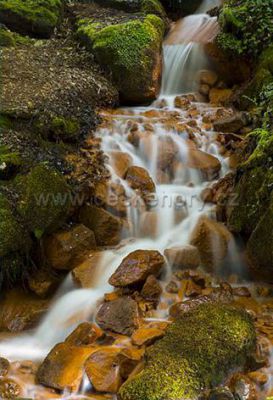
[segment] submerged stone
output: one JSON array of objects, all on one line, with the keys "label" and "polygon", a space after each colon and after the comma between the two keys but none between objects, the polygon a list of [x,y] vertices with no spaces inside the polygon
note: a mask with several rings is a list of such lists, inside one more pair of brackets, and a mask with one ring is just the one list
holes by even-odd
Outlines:
[{"label": "submerged stone", "polygon": [[185,314],[173,323],[167,331],[165,337],[150,348],[146,354],[146,364],[144,370],[124,384],[119,391],[119,399],[124,400],[158,400],[163,399],[174,400],[184,398],[189,399],[196,398],[202,390],[219,384],[232,368],[243,368],[246,363],[248,354],[255,349],[256,338],[254,325],[250,317],[245,311],[228,306],[205,304]]}]

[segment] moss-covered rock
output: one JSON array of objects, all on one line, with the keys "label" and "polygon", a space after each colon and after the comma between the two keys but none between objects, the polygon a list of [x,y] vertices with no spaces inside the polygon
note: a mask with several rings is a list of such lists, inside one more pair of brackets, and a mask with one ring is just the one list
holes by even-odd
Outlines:
[{"label": "moss-covered rock", "polygon": [[18,176],[16,179],[17,189],[19,194],[19,198],[17,206],[17,211],[24,221],[29,230],[34,233],[38,239],[45,233],[62,225],[69,212],[71,197],[70,189],[62,175],[53,169],[43,164],[35,166],[26,176]]},{"label": "moss-covered rock", "polygon": [[0,5],[0,22],[4,24],[9,28],[19,33],[37,37],[50,37],[58,23],[61,17],[62,5],[62,0],[1,0]]},{"label": "moss-covered rock", "polygon": [[104,27],[99,23],[86,19],[79,21],[77,34],[84,44],[91,48],[100,64],[105,69],[111,74],[114,82],[118,88],[123,100],[134,103],[141,103],[152,101],[156,96],[159,90],[161,73],[161,48],[165,25],[162,19],[154,15],[148,15],[144,20],[139,19],[120,24],[112,25]]},{"label": "moss-covered rock", "polygon": [[219,19],[221,31],[217,39],[217,41],[221,48],[230,54],[236,56],[256,56],[272,42],[273,26],[272,22],[273,18],[273,13],[272,0],[265,0],[257,2],[257,0],[226,0],[221,11]]},{"label": "moss-covered rock", "polygon": [[17,44],[26,45],[32,42],[32,40],[30,38],[22,36],[5,28],[1,27],[0,28],[0,47],[13,47],[17,45]]},{"label": "moss-covered rock", "polygon": [[185,314],[173,323],[162,340],[160,340],[147,351],[147,358],[144,370],[124,384],[121,388],[119,394],[121,400],[157,400],[166,399],[171,400],[196,398],[203,389],[219,384],[230,370],[234,368],[241,368],[245,365],[248,355],[255,347],[255,329],[250,317],[245,311],[227,306],[204,304]]},{"label": "moss-covered rock", "polygon": [[22,163],[21,157],[18,153],[10,151],[10,149],[6,146],[0,145],[0,180],[5,180],[11,178],[16,172],[19,168]]},{"label": "moss-covered rock", "polygon": [[140,12],[146,14],[154,14],[159,16],[165,19],[166,15],[164,8],[159,0],[103,0],[96,0],[97,3],[102,6],[111,7],[116,9],[135,13]]}]

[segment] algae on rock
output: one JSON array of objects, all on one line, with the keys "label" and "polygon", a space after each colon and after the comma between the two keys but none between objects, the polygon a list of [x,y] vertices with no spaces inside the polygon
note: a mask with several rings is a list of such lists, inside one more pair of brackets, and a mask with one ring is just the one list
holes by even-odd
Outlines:
[{"label": "algae on rock", "polygon": [[166,336],[148,349],[146,364],[142,372],[128,380],[121,388],[119,394],[121,400],[161,400],[194,399],[204,389],[219,384],[227,374],[234,368],[244,368],[248,356],[255,348],[255,328],[250,316],[243,310],[221,305],[203,304],[190,312],[186,313],[174,322],[167,331]]}]

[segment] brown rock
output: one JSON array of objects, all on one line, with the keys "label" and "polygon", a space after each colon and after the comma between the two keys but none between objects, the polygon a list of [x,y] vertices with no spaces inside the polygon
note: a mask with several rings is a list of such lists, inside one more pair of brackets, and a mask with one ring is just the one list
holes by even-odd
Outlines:
[{"label": "brown rock", "polygon": [[126,203],[126,193],[124,188],[121,184],[109,181],[107,182],[101,182],[96,185],[95,190],[94,197],[96,206],[102,207],[106,209],[116,216],[126,216],[126,210],[127,212]]},{"label": "brown rock", "polygon": [[186,285],[185,292],[186,297],[193,297],[198,296],[202,294],[202,288],[191,280],[189,280]]},{"label": "brown rock", "polygon": [[177,96],[174,101],[175,107],[183,109],[188,109],[188,108],[190,104],[190,99],[188,97],[184,96]]},{"label": "brown rock", "polygon": [[179,292],[179,287],[178,282],[177,282],[173,280],[171,281],[167,284],[167,285],[165,289],[167,293],[176,294]]},{"label": "brown rock", "polygon": [[200,95],[201,94],[205,96],[208,96],[210,91],[210,86],[206,84],[201,84],[199,88]]},{"label": "brown rock", "polygon": [[268,382],[268,376],[267,374],[260,371],[256,371],[248,373],[249,378],[258,385],[263,386]]},{"label": "brown rock", "polygon": [[141,214],[140,221],[140,233],[141,237],[147,237],[156,238],[158,234],[158,227],[159,223],[158,218],[158,213],[154,211],[146,211]]},{"label": "brown rock", "polygon": [[108,153],[108,154],[110,158],[110,163],[116,173],[119,177],[124,178],[126,174],[129,167],[133,165],[133,161],[132,157],[128,154],[124,152],[118,151],[112,151]]},{"label": "brown rock", "polygon": [[198,248],[201,259],[201,262],[203,266],[211,270],[219,267],[227,255],[228,251],[228,246],[230,241],[232,237],[231,234],[224,225],[211,220],[207,217],[203,216],[199,220],[191,236],[190,243],[194,246]]},{"label": "brown rock", "polygon": [[[157,165],[159,169],[163,170],[172,168],[172,165],[174,161],[177,156],[179,150],[176,144],[171,137],[166,136],[165,138],[160,138],[160,140],[158,140],[157,151]],[[151,157],[151,153],[150,152],[149,158]]]},{"label": "brown rock", "polygon": [[13,332],[19,332],[31,329],[35,327],[38,323],[42,317],[47,311],[50,303],[46,300],[41,299],[33,294],[27,293],[22,290],[17,289],[13,289],[5,294],[3,298],[0,303],[0,330],[6,331],[7,330]]},{"label": "brown rock", "polygon": [[74,346],[66,342],[58,344],[54,347],[40,366],[37,373],[37,379],[40,384],[58,390],[62,390],[77,391],[81,383],[83,376],[83,365],[94,350],[95,348],[87,347]]},{"label": "brown rock", "polygon": [[117,299],[109,302],[104,303],[99,310],[97,315],[96,320],[99,326],[104,330],[126,335],[130,336],[139,325],[139,318],[138,305],[134,300],[129,297],[121,297]]},{"label": "brown rock", "polygon": [[73,226],[70,230],[66,231],[61,231],[57,232],[45,239],[44,244],[45,254],[47,259],[50,264],[54,269],[63,270],[71,270],[73,267],[73,260],[78,257],[81,256],[84,251],[89,250],[96,247],[96,243],[94,233],[88,228],[81,224]]},{"label": "brown rock", "polygon": [[97,251],[97,252],[90,253],[88,257],[79,264],[73,269],[72,274],[73,279],[77,286],[81,287],[82,288],[89,288],[93,285],[96,274],[97,268],[99,267],[101,259],[103,252],[101,252]]},{"label": "brown rock", "polygon": [[118,357],[119,358],[120,370],[120,374],[122,378],[127,379],[139,364],[141,361],[144,355],[144,349],[140,349],[135,347],[130,347],[128,348],[123,348],[121,352]]},{"label": "brown rock", "polygon": [[165,332],[161,330],[156,328],[141,328],[137,330],[136,330],[132,336],[132,343],[138,346],[148,346],[152,344],[157,340],[163,337]]},{"label": "brown rock", "polygon": [[141,167],[134,166],[129,168],[126,175],[126,179],[130,187],[134,190],[138,190],[143,194],[150,193],[154,193],[156,189],[153,181],[146,169],[145,169]]},{"label": "brown rock", "polygon": [[66,342],[73,346],[87,346],[91,345],[99,338],[103,335],[103,333],[101,329],[93,323],[85,322],[79,325],[67,338],[65,342]]},{"label": "brown rock", "polygon": [[36,273],[28,277],[28,288],[38,296],[42,298],[44,298],[48,296],[54,292],[57,288],[60,282],[60,279],[55,275],[51,272],[47,270],[43,269],[39,270],[34,272]]},{"label": "brown rock", "polygon": [[91,205],[85,205],[80,211],[80,216],[79,214],[80,221],[93,230],[96,240],[97,244],[101,246],[115,246],[120,242],[122,234],[123,225],[123,221],[119,218],[111,214],[105,210]]},{"label": "brown rock", "polygon": [[243,297],[251,297],[251,294],[248,288],[246,287],[235,287],[237,288],[233,288],[233,294],[234,296]]},{"label": "brown rock", "polygon": [[202,70],[200,73],[199,77],[200,81],[201,84],[205,84],[211,87],[215,86],[218,80],[218,76],[214,71],[210,70]]},{"label": "brown rock", "polygon": [[187,159],[184,164],[189,168],[197,169],[198,170],[203,174],[205,178],[209,180],[213,179],[217,177],[219,172],[221,169],[221,164],[219,160],[215,157],[209,154],[199,150],[191,149],[190,150]]},{"label": "brown rock", "polygon": [[4,379],[0,381],[0,398],[4,400],[9,399],[18,399],[21,394],[22,396],[23,391],[21,387],[15,380],[11,379]]},{"label": "brown rock", "polygon": [[162,288],[160,284],[154,275],[150,275],[147,279],[141,291],[141,295],[145,300],[153,302],[157,302],[159,299],[162,293]]},{"label": "brown rock", "polygon": [[9,371],[10,368],[10,364],[8,360],[4,358],[1,357],[0,360],[0,377],[3,377],[7,375]]},{"label": "brown rock", "polygon": [[141,283],[145,281],[149,275],[158,276],[160,273],[165,263],[164,257],[157,251],[153,250],[136,250],[125,257],[120,265],[113,275],[110,277],[109,282],[112,285],[116,287],[125,287]]},{"label": "brown rock", "polygon": [[185,245],[185,246],[169,248],[164,251],[164,254],[171,266],[178,269],[197,269],[201,262],[199,252],[197,248],[191,245]]},{"label": "brown rock", "polygon": [[256,392],[256,388],[254,384],[248,376],[238,373],[231,378],[231,379],[229,383],[229,386],[233,394],[240,399],[247,400],[258,400],[258,393]]},{"label": "brown rock", "polygon": [[229,133],[235,133],[239,131],[245,126],[249,123],[249,118],[247,113],[241,112],[240,113],[236,113],[231,116],[215,121],[213,125],[215,131],[220,132]]},{"label": "brown rock", "polygon": [[214,88],[210,90],[209,95],[209,99],[212,104],[219,106],[223,105],[223,106],[227,105],[231,102],[232,94],[233,96],[233,91],[230,89],[222,89]]}]

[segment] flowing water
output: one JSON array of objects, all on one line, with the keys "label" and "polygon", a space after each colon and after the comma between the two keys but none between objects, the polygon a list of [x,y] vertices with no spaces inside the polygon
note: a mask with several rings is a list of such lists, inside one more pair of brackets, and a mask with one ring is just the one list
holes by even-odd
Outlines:
[{"label": "flowing water", "polygon": [[[102,148],[105,153],[122,152],[130,154],[134,165],[146,168],[156,185],[156,193],[148,214],[145,210],[145,205],[141,197],[128,186],[127,182],[117,175],[114,164],[109,161],[109,169],[112,182],[123,185],[127,198],[127,216],[130,228],[124,235],[124,240],[118,248],[104,251],[100,263],[97,267],[92,280],[92,286],[88,289],[76,289],[70,276],[57,294],[51,309],[35,332],[0,343],[0,354],[11,360],[42,360],[55,344],[63,340],[81,321],[94,319],[96,311],[104,294],[113,290],[108,283],[109,278],[119,265],[123,258],[133,251],[139,249],[155,249],[163,253],[166,248],[188,244],[191,234],[201,215],[207,215],[214,220],[216,212],[211,204],[205,204],[201,199],[201,193],[211,182],[197,169],[188,166],[192,149],[197,149],[217,158],[221,162],[220,178],[228,172],[228,158],[222,155],[217,139],[218,134],[213,131],[211,126],[205,126],[202,116],[217,113],[217,108],[211,106],[207,103],[191,102],[184,108],[175,107],[175,95],[195,91],[197,82],[197,73],[208,65],[203,48],[204,42],[210,41],[217,32],[217,21],[203,13],[211,6],[216,5],[217,1],[205,1],[197,14],[176,23],[166,40],[163,50],[164,54],[164,69],[162,91],[159,99],[151,107],[124,108],[112,113],[102,111],[103,125],[98,128],[97,135],[102,138]],[[39,390],[37,386],[30,384],[25,386],[25,397],[35,396]],[[228,259],[236,258],[236,243],[230,240]],[[175,163],[166,166],[164,156],[169,153],[175,153]],[[160,319],[167,317],[167,310],[161,309],[154,313],[153,318]],[[133,145],[130,139],[133,130],[138,133],[138,146]],[[162,284],[167,281],[171,273],[171,265],[169,265],[162,280]],[[90,387],[85,378],[79,397]],[[154,222],[151,224],[147,218],[152,214]],[[215,255],[217,252],[217,243],[215,243]]]}]

